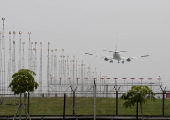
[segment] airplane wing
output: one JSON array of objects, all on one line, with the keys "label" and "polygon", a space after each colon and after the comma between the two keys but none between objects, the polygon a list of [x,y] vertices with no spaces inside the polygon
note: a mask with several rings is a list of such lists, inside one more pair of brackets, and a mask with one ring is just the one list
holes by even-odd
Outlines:
[{"label": "airplane wing", "polygon": [[150,55],[141,55],[143,56],[131,57],[133,59],[143,57],[148,57]]},{"label": "airplane wing", "polygon": [[139,56],[142,57],[148,57],[150,55],[145,55],[143,56]]},{"label": "airplane wing", "polygon": [[103,50],[102,51],[110,52],[114,52],[115,51]]},{"label": "airplane wing", "polygon": [[112,52],[116,52],[118,53],[121,52],[119,53],[124,52],[129,52],[127,51],[115,51],[105,50],[101,50],[103,51]]},{"label": "airplane wing", "polygon": [[90,55],[96,57],[102,58],[113,59],[113,56],[103,56],[96,54],[89,53],[85,53],[85,54]]},{"label": "airplane wing", "polygon": [[142,55],[142,56],[130,57],[122,57],[121,55],[121,59],[125,59],[128,60],[138,58],[144,57],[148,57],[150,55]]},{"label": "airplane wing", "polygon": [[99,55],[91,53],[86,53],[84,54],[90,55],[96,57],[100,56]]}]

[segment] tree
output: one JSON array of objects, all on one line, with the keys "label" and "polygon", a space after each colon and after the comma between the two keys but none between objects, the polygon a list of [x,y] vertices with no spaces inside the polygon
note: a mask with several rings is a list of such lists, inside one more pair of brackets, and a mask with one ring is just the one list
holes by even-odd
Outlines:
[{"label": "tree", "polygon": [[[18,72],[13,74],[12,77],[12,81],[9,85],[14,93],[15,94],[20,94],[20,102],[15,115],[14,118],[14,120],[17,114],[19,109],[20,109],[20,120],[21,118],[21,106],[23,106],[24,108],[25,109],[25,106],[23,105],[21,101],[21,97],[22,93],[31,92],[33,92],[35,88],[36,90],[38,86],[38,84],[39,83],[35,82],[34,77],[35,76],[37,75],[32,71],[28,69],[20,69]],[[26,109],[25,112],[27,117],[28,116],[29,118],[28,112],[27,114]]]},{"label": "tree", "polygon": [[127,108],[128,107],[134,106],[136,102],[137,104],[137,109],[138,107],[138,103],[140,103],[141,112],[142,116],[142,120],[143,119],[143,115],[142,104],[148,101],[149,100],[154,101],[157,99],[154,97],[155,95],[152,91],[148,86],[132,86],[131,89],[132,90],[130,90],[126,93],[124,93],[121,97],[121,99],[124,99],[125,101],[123,105],[123,106]]}]

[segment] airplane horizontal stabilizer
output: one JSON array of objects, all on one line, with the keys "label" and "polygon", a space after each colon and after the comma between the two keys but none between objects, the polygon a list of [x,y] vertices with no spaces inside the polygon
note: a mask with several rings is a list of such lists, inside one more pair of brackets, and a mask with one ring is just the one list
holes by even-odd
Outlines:
[{"label": "airplane horizontal stabilizer", "polygon": [[148,57],[150,55],[143,55],[145,56],[140,56],[143,57]]},{"label": "airplane horizontal stabilizer", "polygon": [[121,52],[129,52],[127,51],[118,51]]}]

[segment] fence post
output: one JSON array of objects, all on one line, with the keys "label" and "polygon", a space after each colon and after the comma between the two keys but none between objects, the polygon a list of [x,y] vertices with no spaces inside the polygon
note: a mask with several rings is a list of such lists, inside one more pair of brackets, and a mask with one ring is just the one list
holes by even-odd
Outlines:
[{"label": "fence post", "polygon": [[75,89],[73,92],[73,115],[75,115]]},{"label": "fence post", "polygon": [[138,103],[137,101],[136,112],[136,120],[138,120]]},{"label": "fence post", "polygon": [[[27,93],[24,94],[24,100],[25,110],[26,112],[26,103]],[[27,115],[26,114],[26,116],[27,116]]]},{"label": "fence post", "polygon": [[118,91],[116,89],[116,115],[118,115]]},{"label": "fence post", "polygon": [[164,115],[164,93],[165,91],[163,89],[163,101],[162,112],[163,117]]},{"label": "fence post", "polygon": [[66,103],[66,94],[64,94],[64,103],[63,116],[63,120],[65,120],[65,109],[66,105],[65,107]]},{"label": "fence post", "polygon": [[96,120],[96,88],[95,77],[94,80],[94,120]]}]

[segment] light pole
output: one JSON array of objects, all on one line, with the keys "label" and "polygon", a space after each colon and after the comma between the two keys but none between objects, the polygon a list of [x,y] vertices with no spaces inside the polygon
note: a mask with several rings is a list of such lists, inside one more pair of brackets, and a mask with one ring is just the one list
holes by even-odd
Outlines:
[{"label": "light pole", "polygon": [[107,83],[108,85],[108,80],[111,78],[106,78],[107,79]]},{"label": "light pole", "polygon": [[133,85],[133,80],[136,78],[131,78],[132,80],[132,87]]},{"label": "light pole", "polygon": [[161,79],[159,75],[159,78],[156,79],[159,80],[159,84],[160,86],[160,81]]},{"label": "light pole", "polygon": [[68,78],[69,82],[70,86],[71,84],[70,79],[72,78]]},{"label": "light pole", "polygon": [[121,78],[124,79],[124,84],[125,86],[125,82],[126,78]]},{"label": "light pole", "polygon": [[[151,91],[152,89],[152,82],[150,82],[151,86]],[[148,80],[152,80],[152,78],[148,78]]]},{"label": "light pole", "polygon": [[[125,82],[126,78],[121,78],[124,79],[124,84],[125,86]],[[122,86],[122,90],[123,92],[123,88]]]},{"label": "light pole", "polygon": [[142,84],[142,80],[145,78],[138,78],[141,79],[141,86]]},{"label": "light pole", "polygon": [[108,97],[108,89],[109,91],[108,80],[111,78],[105,78],[107,79],[106,90],[106,97]]}]

